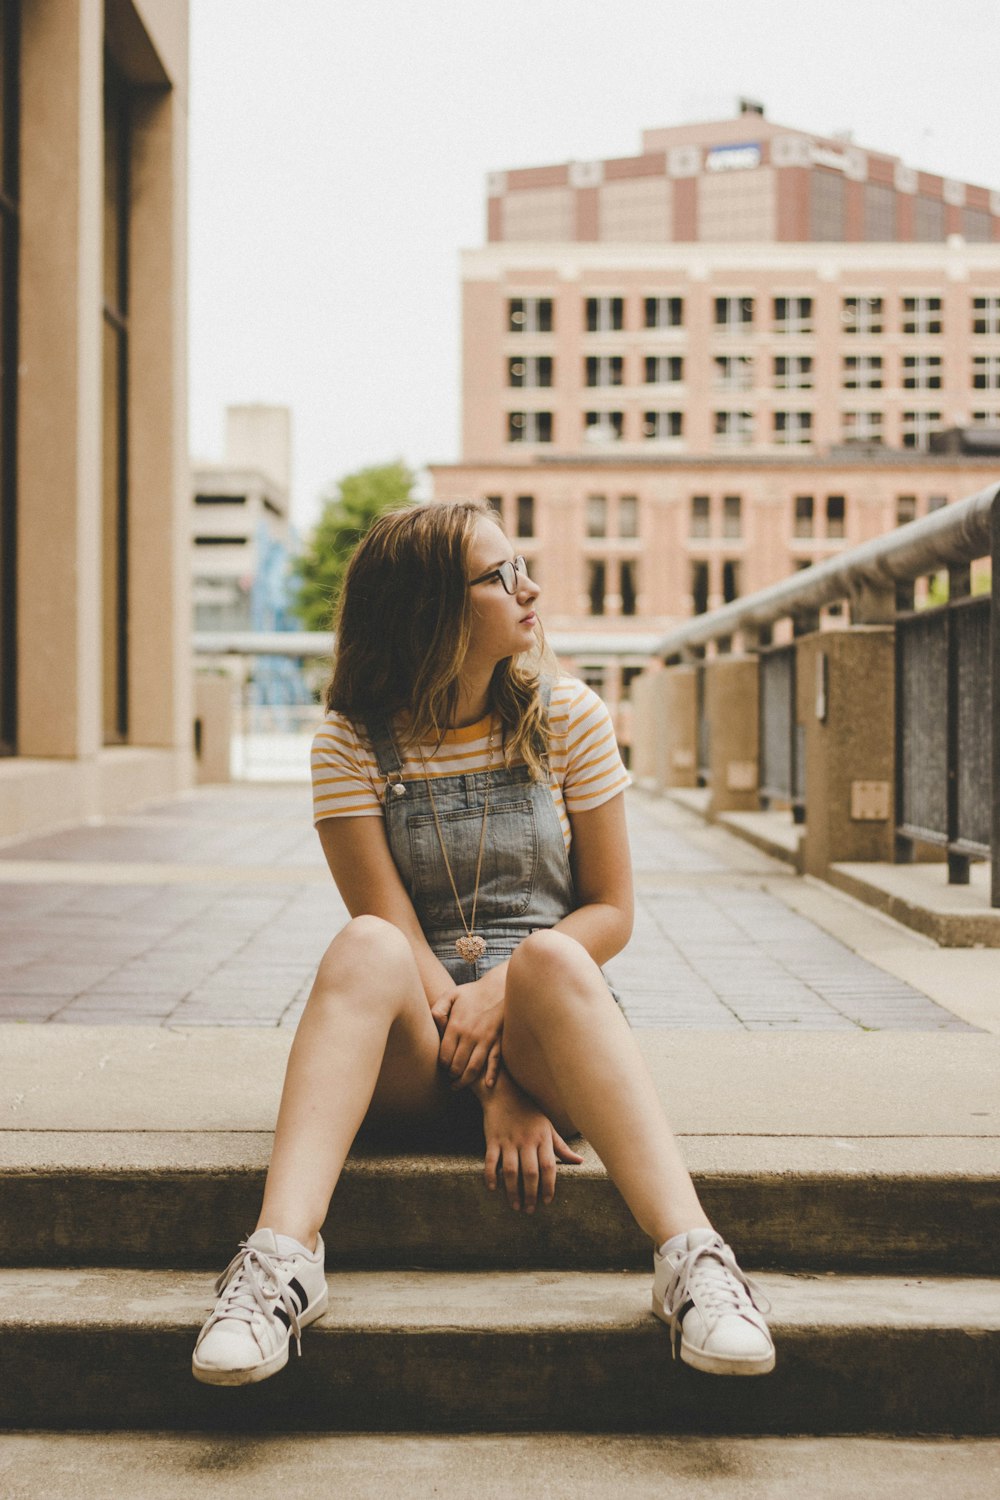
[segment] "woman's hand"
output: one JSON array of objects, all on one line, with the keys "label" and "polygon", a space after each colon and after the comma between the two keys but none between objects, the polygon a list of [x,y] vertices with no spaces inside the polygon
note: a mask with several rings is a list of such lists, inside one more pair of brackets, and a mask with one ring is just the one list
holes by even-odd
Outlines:
[{"label": "woman's hand", "polygon": [[460,985],[439,998],[430,1009],[442,1039],[439,1051],[439,1062],[451,1075],[453,1089],[466,1088],[481,1078],[490,1089],[495,1084],[500,1065],[500,1040],[503,1024],[504,979],[493,970],[477,981]]},{"label": "woman's hand", "polygon": [[558,1158],[564,1162],[579,1164],[584,1158],[569,1147],[547,1117],[504,1071],[493,1091],[482,1096],[484,1133],[486,1142],[484,1173],[487,1189],[496,1190],[499,1169],[502,1174],[510,1206],[516,1212],[523,1204],[526,1214],[534,1213],[540,1192],[543,1204],[549,1205],[554,1198]]}]

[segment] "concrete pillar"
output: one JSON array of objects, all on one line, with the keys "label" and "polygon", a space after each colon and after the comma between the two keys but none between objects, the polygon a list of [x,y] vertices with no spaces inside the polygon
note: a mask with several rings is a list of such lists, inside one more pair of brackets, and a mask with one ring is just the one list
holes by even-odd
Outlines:
[{"label": "concrete pillar", "polygon": [[186,398],[186,101],[180,89],[137,90],[133,96],[130,245],[129,500],[129,742],[135,745],[189,748],[192,716],[190,569],[190,485],[188,468]]},{"label": "concrete pillar", "polygon": [[23,7],[18,434],[18,648],[22,669],[18,675],[19,754],[24,757],[94,758],[102,745],[101,632],[101,536],[103,0],[78,0],[72,5],[33,4]]},{"label": "concrete pillar", "polygon": [[657,678],[659,709],[657,719],[658,729],[655,773],[658,785],[663,788],[691,788],[697,785],[697,745],[696,670],[687,664],[666,668]]},{"label": "concrete pillar", "polygon": [[654,756],[655,734],[653,693],[655,677],[660,674],[648,671],[634,680],[631,690],[631,772],[637,785],[651,788],[655,786],[655,761]]},{"label": "concrete pillar", "polygon": [[227,782],[231,780],[231,752],[233,683],[228,673],[199,672],[195,679],[195,735],[196,779],[199,784]]},{"label": "concrete pillar", "polygon": [[758,807],[759,704],[758,699],[758,661],[756,657],[724,656],[709,661],[706,666],[706,710],[710,727],[710,791],[709,816],[713,818],[726,811],[756,811]]},{"label": "concrete pillar", "polygon": [[797,718],[805,730],[806,791],[806,827],[802,846],[803,872],[823,877],[831,863],[842,861],[892,861],[894,836],[894,630],[885,626],[860,626],[841,631],[819,632],[799,640],[797,650]]}]

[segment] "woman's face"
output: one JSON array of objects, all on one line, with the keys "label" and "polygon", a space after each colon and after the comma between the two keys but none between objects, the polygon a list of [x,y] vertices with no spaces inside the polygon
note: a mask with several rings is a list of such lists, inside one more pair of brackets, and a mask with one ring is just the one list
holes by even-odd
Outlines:
[{"label": "woman's face", "polygon": [[[491,667],[501,660],[532,648],[535,643],[536,616],[533,608],[541,590],[525,573],[518,573],[516,594],[508,595],[500,578],[495,576],[471,585],[471,630],[469,656]],[[469,578],[477,579],[515,557],[515,549],[499,527],[485,519],[477,519],[469,550]]]}]

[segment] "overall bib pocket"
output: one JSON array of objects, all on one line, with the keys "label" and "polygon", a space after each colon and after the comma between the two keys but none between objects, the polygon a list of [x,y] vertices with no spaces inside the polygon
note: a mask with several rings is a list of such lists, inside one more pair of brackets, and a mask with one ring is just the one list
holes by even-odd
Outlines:
[{"label": "overall bib pocket", "polygon": [[[481,868],[476,921],[477,926],[525,914],[531,902],[539,856],[535,811],[531,800],[498,801],[490,806]],[[424,932],[454,925],[458,917],[433,814],[411,813],[406,820],[412,881],[410,895]],[[471,921],[482,820],[481,807],[439,811],[441,832],[465,917]]]}]

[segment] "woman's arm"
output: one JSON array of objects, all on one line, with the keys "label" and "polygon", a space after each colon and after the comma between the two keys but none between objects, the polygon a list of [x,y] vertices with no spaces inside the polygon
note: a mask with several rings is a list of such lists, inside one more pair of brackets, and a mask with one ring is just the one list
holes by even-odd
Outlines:
[{"label": "woman's arm", "polygon": [[323,819],[316,825],[322,847],[334,880],[351,916],[374,915],[392,923],[405,935],[410,943],[430,1007],[454,995],[455,983],[428,944],[390,851],[382,818],[371,816],[344,816]]}]

